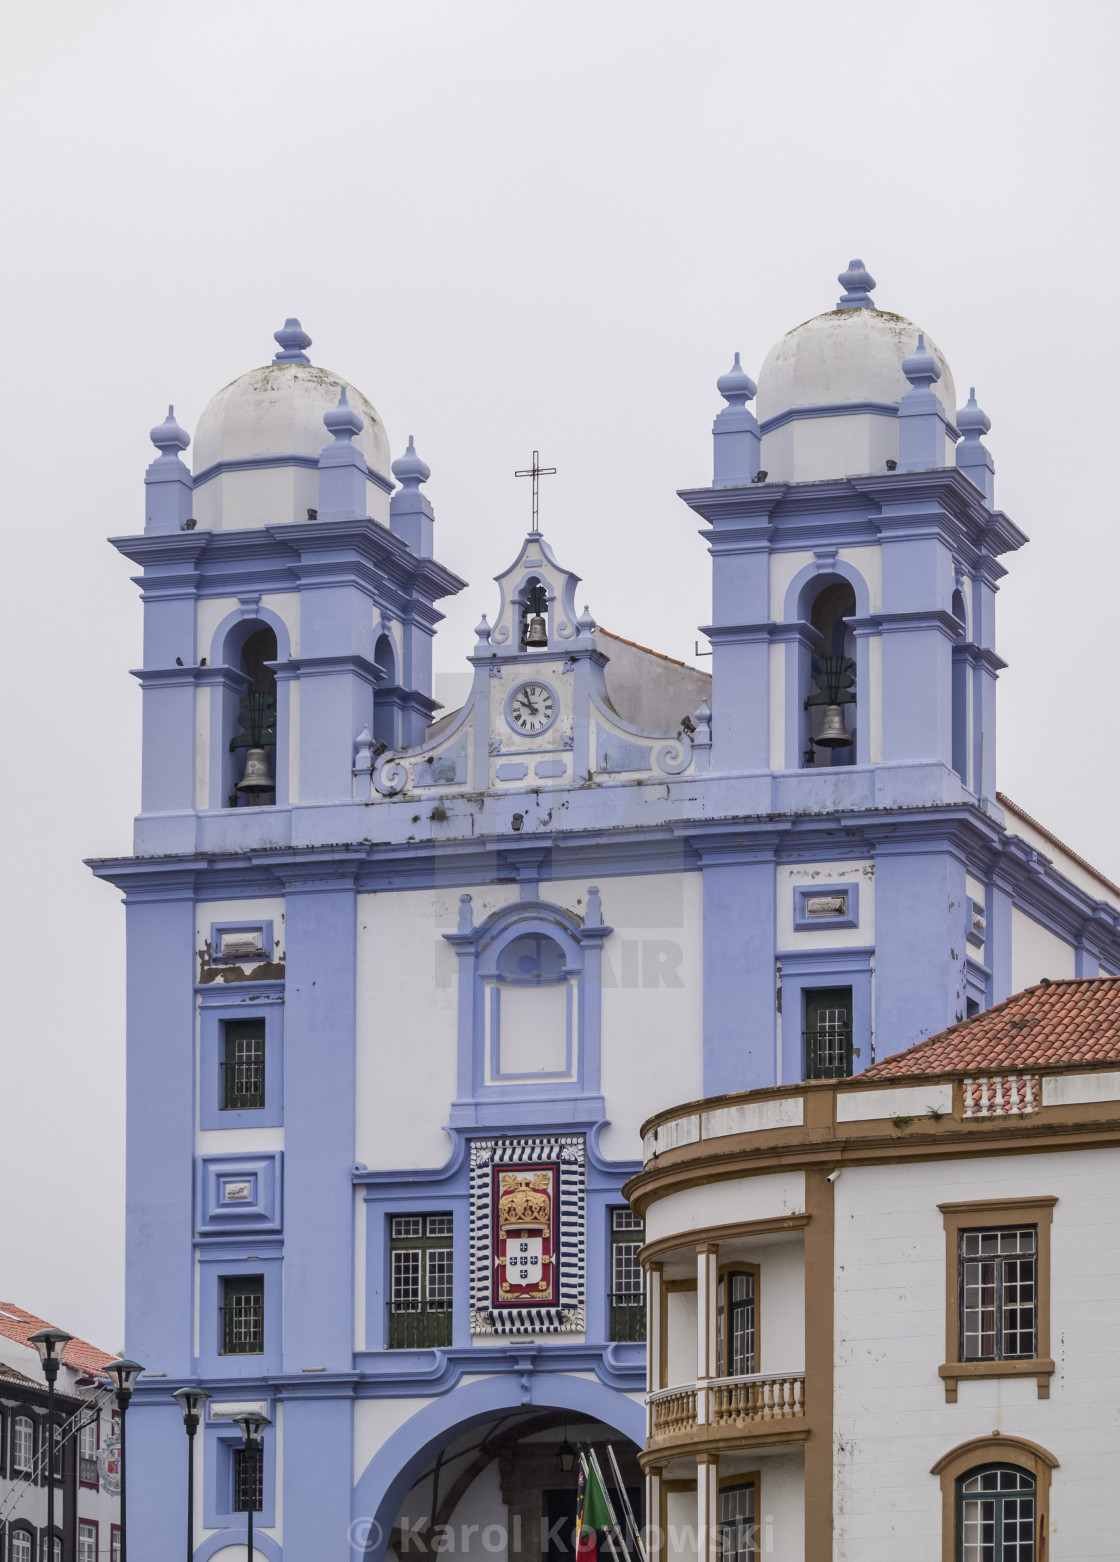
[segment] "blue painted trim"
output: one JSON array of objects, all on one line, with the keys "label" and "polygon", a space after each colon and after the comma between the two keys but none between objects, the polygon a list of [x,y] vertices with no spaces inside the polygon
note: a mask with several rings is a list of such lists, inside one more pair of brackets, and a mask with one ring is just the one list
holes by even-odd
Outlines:
[{"label": "blue painted trim", "polygon": [[898,419],[898,404],[872,400],[855,400],[816,404],[797,404],[760,421],[760,432],[764,436],[792,422],[809,419],[846,416],[869,415]]},{"label": "blue painted trim", "polygon": [[[271,961],[273,954],[273,919],[253,919],[245,921],[223,921],[210,923],[210,963],[231,965],[249,963],[254,960]],[[221,942],[223,933],[246,933],[259,932],[261,950],[250,954],[221,954]]]},{"label": "blue painted trim", "polygon": [[[200,1075],[199,1082],[199,1125],[202,1130],[281,1126],[283,1121],[283,994],[274,990],[282,984],[223,983],[208,986],[200,990],[199,1013]],[[265,1025],[265,1107],[258,1110],[225,1109],[221,1104],[223,1098],[222,1059],[225,1022],[263,1018]]]},{"label": "blue painted trim", "polygon": [[[193,476],[193,488],[196,490],[217,476],[231,472],[293,467],[319,471],[320,457],[294,453],[282,453],[273,455],[225,459],[211,465]],[[397,485],[383,476],[363,459],[364,475],[385,493],[392,494]],[[325,440],[324,449],[331,441]]]},{"label": "blue painted trim", "polygon": [[[242,1444],[241,1432],[233,1422],[222,1420],[212,1420],[208,1414],[203,1427],[205,1458],[203,1489],[203,1523],[206,1528],[225,1529],[224,1545],[238,1545],[237,1532],[241,1535],[240,1544],[244,1546],[247,1516],[233,1510],[233,1454]],[[276,1520],[276,1424],[265,1430],[263,1446],[263,1479],[262,1510],[254,1516],[254,1530],[274,1527]],[[266,1400],[266,1413],[275,1424],[275,1407],[269,1394],[239,1388],[224,1397],[231,1401],[249,1398]]]},{"label": "blue painted trim", "polygon": [[[250,1154],[201,1155],[196,1162],[196,1220],[198,1235],[241,1235],[257,1232],[279,1232],[282,1228],[282,1151]],[[229,1201],[226,1191],[227,1185],[248,1182],[251,1196],[243,1200]]]},{"label": "blue painted trim", "polygon": [[[235,1380],[254,1381],[269,1373],[277,1373],[282,1369],[283,1325],[282,1241],[276,1236],[252,1234],[230,1243],[200,1237],[195,1244],[199,1269],[199,1352],[195,1366],[197,1376],[224,1380],[234,1384]],[[226,1278],[257,1276],[264,1278],[264,1351],[258,1354],[227,1354],[222,1352],[222,1283]],[[230,1398],[250,1392],[240,1381],[230,1391]]]},{"label": "blue painted trim", "polygon": [[[859,926],[859,885],[857,881],[845,883],[825,883],[793,887],[794,903],[793,925],[795,931],[813,931],[819,929],[854,928]],[[807,901],[815,898],[841,896],[845,903],[844,911],[834,915],[809,915],[806,909]]]}]

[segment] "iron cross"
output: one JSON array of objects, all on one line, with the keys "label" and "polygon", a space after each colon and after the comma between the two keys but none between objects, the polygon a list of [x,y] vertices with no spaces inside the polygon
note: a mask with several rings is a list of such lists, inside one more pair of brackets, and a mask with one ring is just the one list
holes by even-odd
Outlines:
[{"label": "iron cross", "polygon": [[521,470],[515,472],[515,477],[530,477],[532,481],[532,530],[535,534],[539,530],[538,523],[539,501],[539,478],[543,475],[556,475],[557,468],[542,468],[539,464],[539,452],[534,450],[532,454],[532,464],[530,468]]}]

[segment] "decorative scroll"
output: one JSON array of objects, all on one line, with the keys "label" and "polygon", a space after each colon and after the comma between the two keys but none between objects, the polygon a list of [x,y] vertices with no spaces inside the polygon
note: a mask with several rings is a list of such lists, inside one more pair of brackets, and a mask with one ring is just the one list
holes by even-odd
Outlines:
[{"label": "decorative scroll", "polygon": [[585,1322],[585,1143],[581,1136],[474,1140],[471,1150],[471,1332],[478,1334],[511,1334],[584,1331]]}]

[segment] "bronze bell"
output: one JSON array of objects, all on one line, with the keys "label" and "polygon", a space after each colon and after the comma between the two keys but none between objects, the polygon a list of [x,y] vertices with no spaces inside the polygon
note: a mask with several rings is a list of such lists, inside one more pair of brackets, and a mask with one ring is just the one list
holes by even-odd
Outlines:
[{"label": "bronze bell", "polygon": [[833,749],[851,746],[853,741],[845,726],[842,707],[838,705],[830,705],[825,708],[824,718],[820,732],[812,739],[815,744]]},{"label": "bronze bell", "polygon": [[544,646],[548,645],[547,625],[543,616],[536,614],[529,619],[525,644],[529,646]]},{"label": "bronze bell", "polygon": [[244,791],[249,794],[265,794],[275,792],[276,784],[270,773],[267,750],[262,747],[252,747],[247,750],[244,777],[237,787],[238,792]]}]

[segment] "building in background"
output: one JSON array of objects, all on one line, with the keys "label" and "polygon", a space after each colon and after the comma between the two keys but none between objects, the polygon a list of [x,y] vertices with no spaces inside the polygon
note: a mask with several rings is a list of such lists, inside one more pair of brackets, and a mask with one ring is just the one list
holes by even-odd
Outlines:
[{"label": "building in background", "polygon": [[1120,1190],[1120,979],[1045,982],[847,1081],[803,1082],[702,1100],[660,1114],[647,1125],[645,1167],[627,1190],[647,1229],[650,1315],[650,1420],[645,1455],[656,1527],[651,1562],[697,1554],[739,1559],[763,1553],[792,1562],[890,1562],[904,1554],[920,1562],[1088,1562],[1116,1555],[1111,1490],[1120,1447],[1117,1419],[1120,1367],[1112,1345],[1120,1251],[1112,1210]]},{"label": "building in background", "polygon": [[[971,394],[961,408],[945,356],[906,319],[873,306],[871,276],[853,261],[837,308],[797,326],[765,358],[756,387],[738,361],[719,381],[712,485],[682,492],[712,554],[711,678],[602,631],[537,523],[535,456],[533,528],[514,542],[467,655],[472,683],[460,709],[439,711],[430,673],[440,601],[465,585],[436,561],[427,467],[411,442],[395,463],[377,410],[341,377],[311,364],[297,320],[276,332],[279,353],[214,396],[190,441],[172,415],[154,431],[143,531],[114,543],[143,572],[143,793],[133,856],[91,865],[124,892],[128,932],[128,1352],[148,1367],[134,1397],[130,1515],[140,1555],[161,1562],[180,1546],[185,1439],[172,1391],[197,1382],[212,1394],[201,1442],[196,1535],[201,1562],[244,1545],[234,1412],[252,1404],[270,1417],[256,1542],[266,1559],[371,1555],[452,1524],[456,1549],[536,1559],[573,1503],[572,1442],[613,1443],[629,1485],[646,1432],[645,1299],[638,1251],[649,1236],[622,1191],[641,1167],[641,1122],[676,1101],[767,1088],[800,1100],[803,1082],[855,1075],[1039,979],[1120,971],[1120,893],[996,794],[995,593],[1024,534],[995,506],[986,417]],[[687,1144],[698,1118],[668,1120],[656,1154]]]},{"label": "building in background", "polygon": [[[56,1471],[54,1553],[59,1562],[118,1562],[120,1543],[119,1415],[103,1368],[113,1357],[84,1341],[73,1337],[64,1348],[55,1394]],[[41,1329],[57,1327],[9,1302],[0,1302],[0,1557],[5,1562],[44,1562],[52,1555],[47,1543],[47,1504],[46,1476],[48,1396],[38,1354],[29,1337]]]}]

